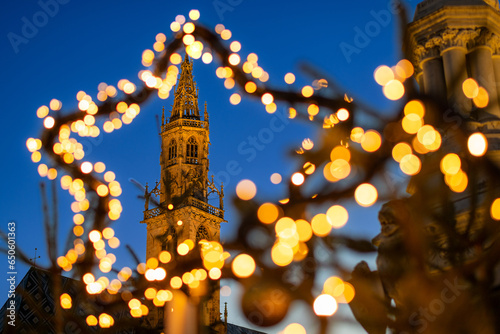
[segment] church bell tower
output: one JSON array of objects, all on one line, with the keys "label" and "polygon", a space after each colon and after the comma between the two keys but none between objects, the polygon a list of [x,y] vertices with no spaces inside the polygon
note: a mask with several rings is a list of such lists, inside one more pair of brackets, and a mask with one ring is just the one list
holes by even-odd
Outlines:
[{"label": "church bell tower", "polygon": [[[157,258],[162,251],[167,251],[171,254],[173,261],[178,257],[177,246],[188,239],[196,243],[203,239],[211,241],[220,241],[220,224],[224,222],[223,197],[223,187],[217,188],[208,176],[209,166],[209,122],[206,102],[204,106],[204,114],[201,118],[198,102],[198,89],[193,78],[193,64],[187,54],[181,66],[180,78],[174,94],[174,100],[169,119],[165,120],[165,111],[163,110],[160,133],[162,150],[160,155],[161,177],[152,190],[146,186],[145,196],[146,200],[143,223],[147,224],[147,247],[146,254],[147,258]],[[220,321],[219,301],[219,294],[218,289],[206,304],[202,321],[206,325]],[[209,204],[209,195],[219,198],[218,207]],[[158,199],[154,208],[149,208],[150,196],[155,195]]]}]

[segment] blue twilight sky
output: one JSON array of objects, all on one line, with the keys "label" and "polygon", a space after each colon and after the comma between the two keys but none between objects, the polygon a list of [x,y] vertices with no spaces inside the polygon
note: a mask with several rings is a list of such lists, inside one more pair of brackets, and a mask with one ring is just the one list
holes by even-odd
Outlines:
[{"label": "blue twilight sky", "polygon": [[[27,138],[39,136],[43,122],[35,116],[37,108],[55,98],[63,102],[63,112],[76,108],[76,93],[82,90],[96,98],[98,83],[103,82],[114,85],[123,77],[138,84],[137,72],[142,69],[141,56],[144,49],[151,48],[157,33],[162,32],[171,40],[170,24],[178,14],[187,15],[191,9],[200,9],[200,21],[211,28],[222,22],[242,45],[242,58],[254,51],[259,57],[259,63],[270,75],[269,85],[284,88],[283,76],[288,72],[296,73],[297,80],[293,87],[297,89],[313,80],[297,69],[302,61],[311,64],[330,78],[335,78],[350,95],[387,111],[395,110],[399,104],[384,99],[380,88],[373,80],[373,70],[380,64],[394,65],[401,57],[395,18],[390,12],[392,2],[387,0],[317,1],[208,0],[204,1],[141,1],[121,0],[98,1],[54,0],[28,1],[22,0],[5,3],[1,12],[0,27],[2,58],[2,116],[1,175],[0,228],[6,230],[8,221],[16,221],[18,246],[33,256],[35,246],[40,256],[39,263],[48,264],[41,215],[40,182],[44,181],[38,175],[25,144]],[[225,89],[222,81],[215,76],[216,62],[206,66],[198,59],[194,64],[195,79],[200,89],[200,104],[207,101],[210,118],[210,171],[225,182],[227,223],[223,226],[222,239],[230,238],[237,222],[230,200],[238,180],[248,178],[256,182],[259,198],[276,200],[285,193],[284,185],[273,185],[268,178],[277,171],[287,179],[298,165],[289,155],[289,150],[298,147],[304,138],[316,139],[314,131],[310,124],[291,121],[253,156],[238,151],[238,146],[268,127],[275,116],[267,114],[259,101],[245,99],[237,106],[229,105],[229,96],[234,92]],[[145,256],[146,228],[138,222],[142,220],[143,201],[136,197],[142,193],[128,180],[134,179],[143,184],[159,179],[159,142],[156,121],[163,105],[168,112],[173,99],[161,100],[157,97],[144,105],[139,116],[133,122],[110,134],[104,134],[94,139],[81,139],[87,149],[85,160],[105,162],[108,170],[114,171],[124,191],[120,198],[124,208],[121,219],[112,224],[123,245],[116,251],[119,267],[132,264],[132,259],[123,248],[129,243],[140,256]],[[377,208],[365,209],[350,205],[350,221],[344,231],[371,237],[378,232]],[[69,205],[72,199],[65,191],[59,190],[60,236],[63,241],[73,225]],[[235,283],[229,283],[234,292],[233,297],[221,300],[230,302],[230,321],[245,325],[236,306],[238,289]],[[290,322],[300,322],[309,328],[315,327],[307,317],[289,316],[286,321],[268,332],[279,332]],[[227,178],[227,163],[235,160],[238,165],[237,173]],[[7,286],[4,278],[0,282],[0,303],[6,299]],[[18,282],[24,275],[29,267],[17,263]],[[0,268],[7,273],[7,258],[0,254]],[[412,14],[417,0],[408,2]],[[278,104],[278,113],[286,107]]]}]

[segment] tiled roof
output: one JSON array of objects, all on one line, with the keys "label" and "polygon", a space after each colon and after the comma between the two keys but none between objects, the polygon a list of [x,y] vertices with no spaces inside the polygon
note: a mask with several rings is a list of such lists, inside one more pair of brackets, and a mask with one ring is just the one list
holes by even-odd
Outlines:
[{"label": "tiled roof", "polygon": [[265,334],[264,332],[258,331],[251,329],[228,323],[227,326],[227,334]]}]

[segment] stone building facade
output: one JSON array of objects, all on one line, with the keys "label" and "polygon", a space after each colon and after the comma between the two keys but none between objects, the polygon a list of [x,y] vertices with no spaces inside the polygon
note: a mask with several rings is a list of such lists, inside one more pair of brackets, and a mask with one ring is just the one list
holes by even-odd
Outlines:
[{"label": "stone building facade", "polygon": [[[432,97],[456,111],[466,118],[470,117],[470,129],[482,129],[492,144],[498,149],[500,126],[500,14],[498,0],[427,0],[418,4],[413,21],[408,28],[409,41],[416,71],[416,79],[422,91]],[[464,95],[462,84],[468,78],[472,78],[488,92],[489,102],[485,108],[475,108],[471,100]]]}]

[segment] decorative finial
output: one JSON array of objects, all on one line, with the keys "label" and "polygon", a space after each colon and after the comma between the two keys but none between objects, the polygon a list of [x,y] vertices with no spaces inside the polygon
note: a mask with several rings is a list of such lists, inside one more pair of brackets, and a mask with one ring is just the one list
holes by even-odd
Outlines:
[{"label": "decorative finial", "polygon": [[146,212],[149,208],[149,202],[151,194],[152,193],[148,192],[148,183],[146,183],[144,196],[145,198],[145,210]]},{"label": "decorative finial", "polygon": [[36,254],[37,252],[37,248],[35,248],[35,254],[34,258],[30,259],[30,261],[33,261],[33,265],[35,269],[36,267],[36,259],[41,257],[39,255],[37,258]]},{"label": "decorative finial", "polygon": [[204,109],[204,121],[207,122],[209,121],[209,118],[207,110],[207,103],[205,100]]},{"label": "decorative finial", "polygon": [[224,189],[222,181],[221,184],[219,196],[219,208],[222,210],[224,210],[224,200],[223,202],[224,196]]},{"label": "decorative finial", "polygon": [[163,105],[162,110],[162,114],[161,125],[163,126],[165,122],[165,117],[164,113],[165,114],[164,112],[165,110]]}]

